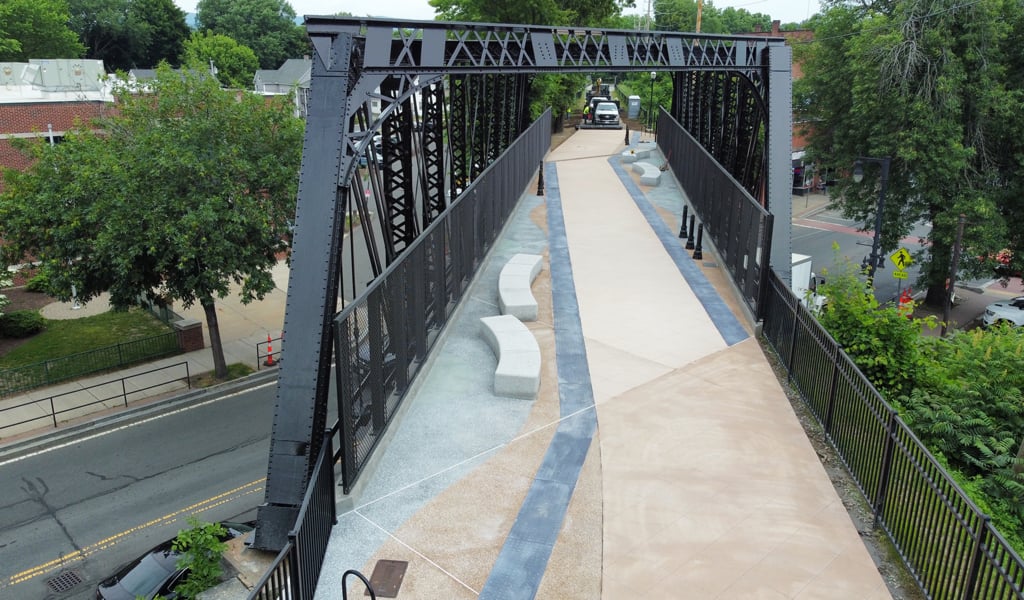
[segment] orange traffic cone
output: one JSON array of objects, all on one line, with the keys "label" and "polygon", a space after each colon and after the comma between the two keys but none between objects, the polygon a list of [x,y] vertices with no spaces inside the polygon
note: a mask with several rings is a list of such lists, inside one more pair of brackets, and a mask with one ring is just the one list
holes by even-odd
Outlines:
[{"label": "orange traffic cone", "polygon": [[271,337],[268,332],[267,339],[267,358],[263,365],[269,367],[274,365],[273,351],[271,343]]}]

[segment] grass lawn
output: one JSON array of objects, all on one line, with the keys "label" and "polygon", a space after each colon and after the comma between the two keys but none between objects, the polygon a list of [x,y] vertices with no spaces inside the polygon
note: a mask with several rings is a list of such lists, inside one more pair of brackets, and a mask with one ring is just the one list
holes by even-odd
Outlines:
[{"label": "grass lawn", "polygon": [[0,369],[7,369],[57,358],[129,341],[167,333],[172,329],[143,309],[132,309],[124,312],[113,311],[85,318],[65,320],[47,320],[46,329],[21,345],[0,357]]}]

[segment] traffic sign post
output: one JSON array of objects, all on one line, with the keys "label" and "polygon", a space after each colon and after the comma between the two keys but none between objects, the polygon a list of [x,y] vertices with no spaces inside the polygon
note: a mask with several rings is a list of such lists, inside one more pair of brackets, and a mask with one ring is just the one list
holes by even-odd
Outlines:
[{"label": "traffic sign post", "polygon": [[[904,248],[900,248],[892,254],[889,257],[896,267],[898,271],[905,271],[913,263],[913,259],[909,251]],[[899,278],[906,278],[905,274],[903,277],[896,277]]]}]

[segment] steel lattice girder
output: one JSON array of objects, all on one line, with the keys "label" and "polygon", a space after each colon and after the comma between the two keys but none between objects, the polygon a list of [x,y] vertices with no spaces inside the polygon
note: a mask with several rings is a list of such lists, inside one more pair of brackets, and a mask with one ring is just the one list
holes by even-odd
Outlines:
[{"label": "steel lattice girder", "polygon": [[[734,72],[748,78],[761,77],[773,84],[759,89],[761,106],[768,107],[768,171],[774,178],[763,197],[788,201],[791,112],[790,52],[780,38],[465,23],[308,17],[305,24],[314,49],[309,112],[305,136],[285,320],[289,344],[280,368],[264,505],[260,507],[254,547],[273,551],[283,547],[301,503],[325,427],[332,346],[331,322],[336,311],[342,274],[341,241],[346,214],[354,210],[364,224],[371,222],[366,189],[373,192],[379,214],[388,215],[379,233],[361,227],[375,275],[384,268],[376,253],[379,234],[389,263],[418,235],[417,212],[425,225],[443,209],[446,184],[452,199],[485,167],[488,160],[501,154],[527,123],[529,75],[537,73],[660,71]],[[414,144],[407,140],[413,109],[409,102],[422,88],[441,87],[447,82],[448,120],[444,121],[444,92],[435,90],[433,100],[423,102],[423,125],[429,117],[447,133],[448,181],[444,178],[444,136],[424,137],[424,194],[417,200],[410,162]],[[378,166],[372,140],[377,131],[385,138],[398,134],[398,141]],[[746,153],[748,168],[764,156],[742,140],[737,149]],[[368,178],[358,173],[357,156],[368,155]],[[737,128],[754,136],[754,124],[741,117]],[[775,221],[789,223],[788,202]],[[700,106],[698,97],[681,98],[692,107]],[[788,259],[780,274],[788,277]]]}]

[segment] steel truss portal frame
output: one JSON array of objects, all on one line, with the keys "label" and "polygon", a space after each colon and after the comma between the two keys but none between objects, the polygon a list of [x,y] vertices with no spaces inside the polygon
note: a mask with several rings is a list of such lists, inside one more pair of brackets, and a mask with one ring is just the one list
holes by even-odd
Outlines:
[{"label": "steel truss portal frame", "polygon": [[[307,17],[305,23],[313,48],[311,83],[284,326],[289,346],[280,367],[264,504],[260,506],[254,548],[280,550],[297,516],[326,427],[332,348],[332,321],[341,304],[356,297],[368,282],[359,280],[354,255],[364,252],[372,278],[378,277],[457,196],[529,126],[529,91],[534,76],[545,73],[672,72],[672,114],[752,195],[776,214],[775,223],[790,224],[791,53],[781,38],[424,21]],[[789,231],[772,236],[781,246],[772,248],[774,267],[785,279],[789,270]],[[358,223],[361,236],[346,235],[349,224]]]}]

